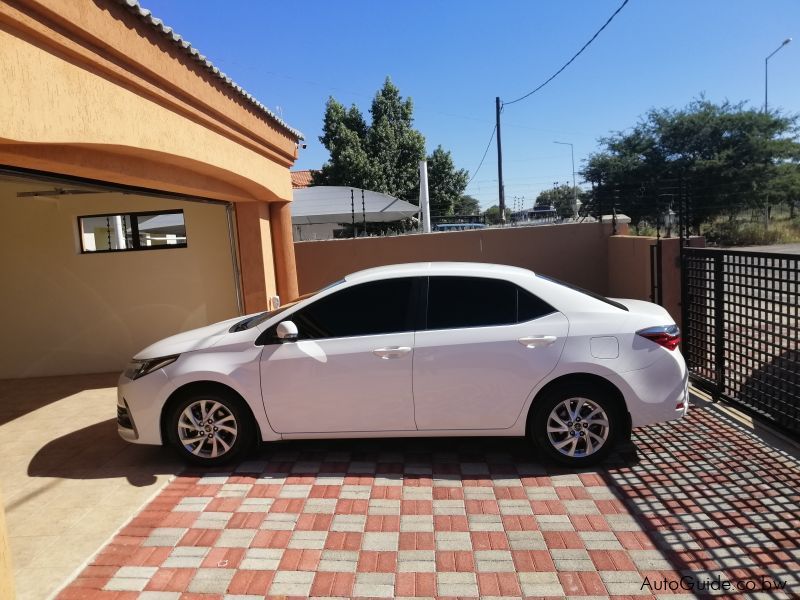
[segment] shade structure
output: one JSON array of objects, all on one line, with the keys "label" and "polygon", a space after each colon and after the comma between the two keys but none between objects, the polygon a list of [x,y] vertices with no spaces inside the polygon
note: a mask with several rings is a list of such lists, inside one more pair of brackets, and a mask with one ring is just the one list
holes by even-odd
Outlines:
[{"label": "shade structure", "polygon": [[[419,211],[419,207],[410,203],[379,192],[364,190],[364,205],[362,211],[362,189],[340,186],[315,186],[293,190],[293,200],[291,204],[292,224],[297,225],[340,223],[347,223],[352,220],[354,208],[356,223],[361,223],[364,218],[369,222],[388,222],[397,221],[415,216]],[[351,189],[353,201],[351,205]]]}]

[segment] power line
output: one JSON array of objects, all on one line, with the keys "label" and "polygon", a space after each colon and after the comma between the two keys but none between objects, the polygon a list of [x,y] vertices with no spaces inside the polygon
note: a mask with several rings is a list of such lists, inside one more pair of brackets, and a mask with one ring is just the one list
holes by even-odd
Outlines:
[{"label": "power line", "polygon": [[484,153],[480,162],[478,166],[474,172],[472,176],[467,183],[467,187],[471,183],[477,174],[481,167],[487,155],[496,131],[496,124],[492,131]]},{"label": "power line", "polygon": [[528,93],[512,101],[504,102],[503,105],[510,105],[525,99],[532,95],[544,87],[554,79],[570,65],[577,57],[581,55],[584,51],[612,21],[621,10],[628,4],[629,0],[624,0],[620,6],[617,9],[594,35],[584,44],[578,52],[574,55],[557,71],[550,77],[537,87]]}]

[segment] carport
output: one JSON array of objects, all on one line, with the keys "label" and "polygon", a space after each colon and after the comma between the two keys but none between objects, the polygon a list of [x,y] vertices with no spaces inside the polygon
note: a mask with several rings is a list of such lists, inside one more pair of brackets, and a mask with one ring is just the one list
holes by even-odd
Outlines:
[{"label": "carport", "polygon": [[289,169],[296,158],[299,134],[236,84],[182,38],[133,1],[64,4],[55,0],[31,0],[0,6],[0,43],[5,51],[0,73],[6,92],[0,96],[0,211],[6,227],[0,243],[0,276],[8,284],[0,302],[0,325],[14,342],[0,350],[0,378],[119,371],[134,352],[167,335],[245,313],[267,309],[280,298],[285,302],[297,295],[289,203],[292,197]]}]

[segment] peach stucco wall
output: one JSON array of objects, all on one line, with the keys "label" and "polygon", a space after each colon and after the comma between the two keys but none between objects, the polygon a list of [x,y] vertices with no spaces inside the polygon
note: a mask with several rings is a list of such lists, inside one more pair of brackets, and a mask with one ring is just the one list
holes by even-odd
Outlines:
[{"label": "peach stucco wall", "polygon": [[608,252],[607,247],[612,225],[589,223],[437,233],[361,239],[296,242],[294,246],[300,294],[311,292],[349,273],[366,268],[396,263],[424,261],[471,261],[519,266],[561,279],[600,293],[607,293]]}]

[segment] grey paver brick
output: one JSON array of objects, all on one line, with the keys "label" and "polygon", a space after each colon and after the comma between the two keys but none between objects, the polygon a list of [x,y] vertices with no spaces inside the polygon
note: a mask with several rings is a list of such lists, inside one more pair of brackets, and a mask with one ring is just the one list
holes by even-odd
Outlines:
[{"label": "grey paver brick", "polygon": [[400,532],[434,532],[434,523],[432,515],[404,515],[400,517]]},{"label": "grey paver brick", "polygon": [[172,510],[176,512],[201,512],[209,504],[212,498],[210,497],[184,497]]},{"label": "grey paver brick", "polygon": [[434,500],[432,504],[433,508],[433,515],[452,515],[457,516],[466,514],[466,508],[463,500],[455,499],[449,500]]},{"label": "grey paver brick", "polygon": [[365,500],[370,498],[372,487],[367,485],[343,485],[340,491],[339,497],[343,499]]},{"label": "grey paver brick", "polygon": [[145,546],[175,546],[185,534],[189,530],[185,528],[155,528],[149,536],[144,541],[142,545]]},{"label": "grey paver brick", "polygon": [[541,532],[537,531],[508,531],[506,535],[512,550],[544,550],[548,548]]},{"label": "grey paver brick", "polygon": [[536,518],[538,526],[541,531],[574,531],[574,527],[568,515],[536,515]]},{"label": "grey paver brick", "polygon": [[472,546],[470,534],[466,532],[439,531],[435,533],[435,539],[436,549],[440,551],[472,550]]},{"label": "grey paver brick", "polygon": [[[472,514],[468,516],[469,531],[504,531],[504,528],[501,515],[487,514]],[[522,533],[520,532],[512,532],[515,533]]]},{"label": "grey paver brick", "polygon": [[397,564],[398,572],[435,572],[436,568],[435,557],[435,552],[431,550],[414,550],[410,551],[399,551]]},{"label": "grey paver brick", "polygon": [[526,500],[499,500],[498,502],[500,513],[504,515],[532,515],[533,513],[530,502]]},{"label": "grey paver brick", "polygon": [[466,486],[463,488],[464,498],[468,500],[494,500],[496,499],[493,487],[483,486]]},{"label": "grey paver brick", "polygon": [[596,504],[593,500],[563,500],[563,504],[568,514],[585,515],[599,515],[600,512]]},{"label": "grey paver brick", "polygon": [[437,586],[437,591],[440,596],[477,596],[478,592],[477,581],[475,573],[463,572],[438,572],[436,576]]},{"label": "grey paver brick", "polygon": [[323,549],[328,532],[326,531],[307,531],[295,530],[289,542],[288,547],[295,549]]},{"label": "grey paver brick", "polygon": [[579,535],[582,539],[587,550],[622,550],[623,548],[614,532],[606,531],[592,531],[588,532],[579,532]]},{"label": "grey paver brick", "polygon": [[374,499],[369,501],[368,506],[368,514],[373,515],[400,515],[400,500],[382,499]]},{"label": "grey paver brick", "polygon": [[395,573],[357,573],[353,592],[353,596],[394,598]]},{"label": "grey paver brick", "polygon": [[297,513],[269,513],[261,524],[259,529],[270,530],[294,530],[299,516]]},{"label": "grey paver brick", "polygon": [[554,487],[542,486],[538,486],[534,487],[524,487],[529,500],[536,500],[540,501],[547,500],[558,500],[559,498],[557,493]]},{"label": "grey paver brick", "polygon": [[209,511],[201,513],[193,525],[194,528],[203,529],[223,529],[234,513],[228,512],[221,512]]},{"label": "grey paver brick", "polygon": [[220,594],[226,592],[229,584],[235,573],[235,569],[221,568],[200,568],[196,572],[187,589],[191,593],[213,593]]},{"label": "grey paver brick", "polygon": [[513,572],[516,570],[512,559],[512,552],[505,550],[482,550],[474,552],[476,568],[480,572]]},{"label": "grey paver brick", "polygon": [[523,594],[524,596],[564,596],[564,591],[561,585],[556,572],[520,572],[518,575]]},{"label": "grey paver brick", "polygon": [[560,571],[595,571],[596,567],[590,558],[587,550],[575,549],[551,549],[550,552],[557,570]]},{"label": "grey paver brick", "polygon": [[240,564],[239,568],[245,570],[277,570],[280,561],[284,553],[284,549],[274,548],[249,548],[245,553],[244,558]]},{"label": "grey paver brick", "polygon": [[399,532],[368,532],[364,534],[362,541],[362,549],[373,551],[397,551],[399,542]]},{"label": "grey paver brick", "polygon": [[303,509],[303,513],[333,514],[337,503],[337,499],[310,498],[306,502]]},{"label": "grey paver brick", "polygon": [[271,498],[245,498],[241,504],[235,510],[235,512],[248,512],[257,513],[262,512],[267,513],[275,500]]},{"label": "grey paver brick", "polygon": [[257,530],[253,529],[227,529],[222,531],[221,535],[216,542],[214,546],[221,547],[226,547],[230,548],[239,547],[247,548],[257,533]]},{"label": "grey paver brick", "polygon": [[269,595],[304,596],[308,597],[314,577],[314,572],[300,571],[277,571],[269,590]]},{"label": "grey paver brick", "polygon": [[143,591],[138,595],[138,600],[180,600],[181,592],[159,591]]},{"label": "grey paver brick", "polygon": [[199,568],[205,557],[210,552],[210,547],[177,546],[173,550],[164,562],[162,566],[166,568]]},{"label": "grey paver brick", "polygon": [[356,572],[359,553],[356,551],[323,550],[317,570],[324,572]]},{"label": "grey paver brick", "polygon": [[641,531],[642,528],[636,518],[630,515],[624,514],[607,514],[605,518],[612,531]]},{"label": "grey paver brick", "polygon": [[344,532],[363,532],[366,524],[366,515],[347,515],[339,514],[334,516],[331,526],[331,531]]},{"label": "grey paver brick", "polygon": [[640,570],[671,570],[673,567],[669,560],[667,560],[659,550],[629,550],[630,556],[636,566]]},{"label": "grey paver brick", "polygon": [[300,498],[307,498],[308,494],[310,493],[311,485],[299,484],[284,484],[279,492],[278,497],[283,498],[297,499]]},{"label": "grey paver brick", "polygon": [[406,500],[432,500],[433,496],[433,488],[426,486],[404,486],[402,489],[402,497]]}]

